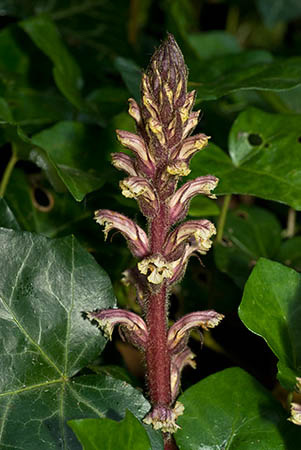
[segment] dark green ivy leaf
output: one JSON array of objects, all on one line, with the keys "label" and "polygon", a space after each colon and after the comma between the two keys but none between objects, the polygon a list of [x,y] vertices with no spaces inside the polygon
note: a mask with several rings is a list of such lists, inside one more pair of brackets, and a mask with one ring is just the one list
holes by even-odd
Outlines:
[{"label": "dark green ivy leaf", "polygon": [[127,409],[125,417],[122,421],[118,422],[110,419],[87,419],[73,420],[68,423],[77,436],[83,447],[83,450],[139,450],[152,450],[149,439],[145,430],[136,417]]},{"label": "dark green ivy leaf", "polygon": [[189,178],[210,173],[217,176],[220,181],[215,193],[220,194],[247,194],[288,204],[297,210],[301,210],[301,163],[300,154],[301,148],[300,115],[270,114],[250,107],[250,109],[240,114],[232,127],[229,138],[229,147],[230,157],[218,147],[211,144],[204,150],[198,153],[194,158],[191,165],[192,171]]},{"label": "dark green ivy leaf", "polygon": [[197,102],[198,103],[204,100],[214,100],[230,93],[243,90],[252,90],[279,91],[293,88],[301,84],[301,57],[295,57],[273,61],[272,55],[265,51],[255,51],[254,50],[231,55],[227,55],[207,61],[204,63],[198,62],[192,63],[191,67],[190,86],[197,90],[198,97]]},{"label": "dark green ivy leaf", "polygon": [[301,428],[295,426],[287,421],[287,414],[280,405],[265,388],[260,385],[254,378],[239,368],[230,368],[210,376],[191,387],[179,397],[179,401],[184,404],[185,410],[183,415],[179,417],[178,423],[182,428],[174,435],[180,450],[225,450],[285,450],[294,450],[301,446]]},{"label": "dark green ivy leaf", "polygon": [[139,392],[126,383],[103,375],[75,376],[86,364],[94,360],[104,347],[105,340],[96,328],[82,318],[82,311],[115,306],[115,299],[109,278],[89,254],[82,249],[73,237],[53,240],[34,234],[0,229],[1,256],[0,261],[1,278],[0,283],[0,351],[1,355],[0,378],[0,418],[1,422],[0,447],[27,450],[59,450],[63,445],[66,450],[79,450],[80,446],[65,421],[75,419],[108,417],[115,420],[121,420],[127,408],[140,419],[149,411],[149,404]]}]

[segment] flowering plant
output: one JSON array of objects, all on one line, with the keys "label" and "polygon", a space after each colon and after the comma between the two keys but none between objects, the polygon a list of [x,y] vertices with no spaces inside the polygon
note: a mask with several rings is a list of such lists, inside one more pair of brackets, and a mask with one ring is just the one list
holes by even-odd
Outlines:
[{"label": "flowering plant", "polygon": [[195,368],[194,355],[187,345],[191,330],[200,327],[206,329],[215,327],[224,316],[212,310],[187,314],[168,328],[169,299],[172,286],[183,278],[188,260],[194,254],[204,255],[211,248],[211,237],[216,233],[214,224],[207,220],[194,220],[183,222],[191,199],[199,193],[215,199],[212,193],[219,180],[212,175],[202,176],[187,182],[177,189],[179,180],[190,173],[189,162],[195,154],[206,146],[209,137],[204,134],[191,135],[198,122],[200,111],[193,111],[196,91],[187,92],[187,71],[182,54],[173,36],[169,34],[154,54],[147,70],[142,76],[141,96],[142,100],[140,106],[130,97],[129,113],[136,122],[137,134],[117,129],[117,136],[122,145],[132,151],[132,157],[122,152],[112,154],[112,162],[115,167],[126,172],[128,177],[119,183],[123,196],[136,199],[142,213],[148,219],[148,234],[133,221],[119,213],[108,210],[98,210],[95,214],[96,221],[104,227],[105,238],[110,230],[115,229],[123,234],[134,257],[140,259],[135,268],[124,271],[124,283],[135,285],[137,298],[143,318],[132,312],[120,309],[106,309],[87,313],[87,318],[98,325],[110,339],[113,327],[118,324],[121,336],[140,350],[145,357],[147,383],[152,409],[143,420],[164,433],[165,448],[172,448],[171,434],[177,431],[176,418],[183,413],[184,407],[180,402],[176,402],[180,384],[181,373],[186,364]]}]

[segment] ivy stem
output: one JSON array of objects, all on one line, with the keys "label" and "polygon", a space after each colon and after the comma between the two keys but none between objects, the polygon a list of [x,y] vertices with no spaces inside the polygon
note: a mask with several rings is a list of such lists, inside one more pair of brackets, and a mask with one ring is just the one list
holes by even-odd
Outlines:
[{"label": "ivy stem", "polygon": [[220,214],[218,222],[217,231],[216,242],[219,243],[222,241],[227,214],[229,207],[231,199],[231,194],[229,194],[224,197],[224,199],[222,209]]},{"label": "ivy stem", "polygon": [[7,165],[2,178],[0,185],[0,197],[4,197],[5,192],[10,178],[12,172],[15,165],[18,160],[14,147],[13,145],[12,150],[12,154]]}]

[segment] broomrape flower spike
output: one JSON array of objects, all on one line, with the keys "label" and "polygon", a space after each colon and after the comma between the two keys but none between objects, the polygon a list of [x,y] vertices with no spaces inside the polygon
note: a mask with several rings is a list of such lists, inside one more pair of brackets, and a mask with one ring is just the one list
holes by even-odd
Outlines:
[{"label": "broomrape flower spike", "polygon": [[165,450],[176,449],[172,436],[179,427],[176,422],[178,416],[183,414],[184,408],[176,399],[179,389],[182,369],[188,365],[195,368],[194,355],[187,345],[191,329],[199,327],[206,329],[216,326],[223,316],[212,310],[188,314],[178,321],[168,330],[169,295],[172,284],[179,281],[184,275],[189,258],[193,253],[206,254],[212,243],[210,239],[215,233],[215,226],[207,220],[194,220],[183,222],[175,228],[171,229],[176,222],[184,221],[191,199],[200,194],[215,198],[212,193],[219,180],[213,175],[202,176],[187,182],[177,189],[178,180],[190,173],[189,165],[193,156],[206,147],[209,137],[202,133],[190,135],[198,123],[200,111],[192,111],[197,92],[187,92],[187,69],[181,52],[172,35],[168,34],[166,39],[155,52],[146,71],[142,77],[140,106],[134,99],[129,99],[129,114],[136,122],[136,134],[121,130],[116,131],[120,144],[132,152],[131,156],[122,152],[112,154],[112,163],[117,169],[125,172],[127,177],[119,183],[123,196],[135,199],[148,222],[148,234],[132,220],[121,214],[107,210],[97,210],[95,217],[97,223],[104,226],[105,238],[113,227],[123,234],[134,257],[138,259],[136,267],[125,270],[123,280],[126,285],[133,285],[136,290],[136,299],[141,308],[143,319],[133,312],[114,309],[87,313],[88,318],[99,326],[110,339],[115,325],[119,325],[121,336],[143,352],[146,364],[146,373],[148,392],[152,408],[143,421],[163,432]]}]

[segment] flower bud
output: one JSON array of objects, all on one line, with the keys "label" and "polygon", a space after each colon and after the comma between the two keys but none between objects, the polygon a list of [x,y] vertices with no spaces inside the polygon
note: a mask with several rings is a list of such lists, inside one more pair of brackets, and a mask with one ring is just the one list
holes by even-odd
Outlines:
[{"label": "flower bud", "polygon": [[136,101],[132,98],[130,98],[128,99],[129,103],[129,107],[128,111],[131,117],[134,118],[135,122],[136,122],[137,126],[140,126],[142,121],[141,114],[139,106]]}]

